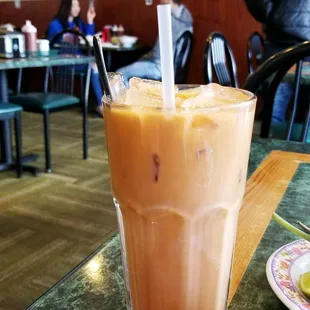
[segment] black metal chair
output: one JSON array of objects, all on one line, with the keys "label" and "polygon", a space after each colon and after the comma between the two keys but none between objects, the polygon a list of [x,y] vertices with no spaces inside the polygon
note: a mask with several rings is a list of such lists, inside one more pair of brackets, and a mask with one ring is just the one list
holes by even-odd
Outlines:
[{"label": "black metal chair", "polygon": [[[23,109],[21,106],[13,104],[0,102],[0,121],[3,121],[10,120],[14,119],[15,135],[16,158],[16,169],[18,178],[22,177],[22,164],[21,159],[22,161],[21,148],[21,119],[20,114]],[[1,162],[0,165],[1,167]]]},{"label": "black metal chair", "polygon": [[193,38],[192,32],[189,30],[185,30],[179,37],[176,42],[174,50],[174,65],[175,83],[178,84],[182,84],[186,83],[189,67],[189,62],[192,50]]},{"label": "black metal chair", "polygon": [[[75,76],[79,78],[80,88],[80,96],[82,102],[84,99],[84,88],[85,82],[86,72],[81,71],[79,72],[75,72]],[[50,45],[53,46],[57,45],[57,40],[58,42],[61,37],[61,33],[59,34],[55,34],[57,35],[51,40]],[[44,38],[47,39],[48,39],[48,28],[45,32],[45,34]],[[90,47],[88,44],[88,51],[86,47],[85,53],[86,50],[86,54],[88,54],[92,51],[90,51]],[[65,33],[69,30],[70,32],[70,29],[68,29],[62,32],[62,33],[65,32]]]},{"label": "black metal chair", "polygon": [[[75,51],[70,50],[70,54],[81,53],[86,56],[90,56],[92,52],[88,41],[85,36],[81,33],[73,29],[67,29],[60,33],[55,36],[50,43],[51,48],[57,47],[58,43],[58,41],[62,38],[64,34],[72,34],[76,36],[78,36],[82,39],[81,41],[84,42],[84,45],[80,45],[80,40],[75,40],[74,44],[75,46]],[[87,70],[83,69],[76,68],[74,72],[74,76],[79,78],[80,88],[80,97],[81,101],[85,100],[85,95],[84,90],[85,84],[85,80],[87,76]],[[75,45],[77,44],[78,46]]]},{"label": "black metal chair", "polygon": [[180,36],[176,42],[176,44],[174,54],[174,61],[175,79],[175,83],[178,84],[182,84],[186,83],[188,74],[189,66],[189,62],[192,50],[193,40],[193,36],[191,31],[189,30],[185,30]]},{"label": "black metal chair", "polygon": [[253,73],[256,69],[263,61],[264,44],[264,40],[263,36],[259,33],[255,32],[250,35],[250,36],[247,43],[247,52],[248,70],[249,74]]},{"label": "black metal chair", "polygon": [[214,72],[219,83],[223,86],[229,86],[238,88],[237,69],[235,58],[233,54],[232,50],[228,42],[222,34],[218,32],[212,32],[208,37],[205,49],[204,58],[204,69],[205,83],[207,84],[213,82],[213,74]]},{"label": "black metal chair", "polygon": [[[57,112],[80,104],[81,102],[80,98],[73,96],[74,88],[74,77],[77,70],[85,71],[87,76],[85,86],[87,93],[84,94],[84,99],[82,103],[83,109],[83,158],[87,160],[88,154],[88,125],[87,121],[88,109],[88,92],[90,81],[91,64],[87,65],[81,68],[79,66],[67,64],[63,66],[48,68],[46,71],[44,93],[26,93],[11,97],[11,101],[22,106],[25,111],[43,114],[44,118],[45,157],[46,165],[46,170],[49,174],[52,170],[51,161],[50,138],[49,119],[51,113]],[[69,55],[90,54],[90,46],[85,36],[77,31],[68,29],[56,35],[51,44],[51,48],[57,48],[60,55]],[[51,91],[49,91],[49,77],[51,81]],[[85,43],[81,46],[81,41]]]},{"label": "black metal chair", "polygon": [[[249,75],[243,87],[245,89],[255,93],[260,87],[262,85],[266,83],[264,90],[264,107],[262,113],[262,118],[261,137],[268,138],[270,130],[273,108],[273,104],[276,91],[283,78],[291,67],[296,64],[296,70],[293,85],[294,89],[293,96],[293,104],[292,111],[289,122],[286,135],[287,140],[291,140],[293,125],[295,121],[299,95],[302,66],[303,59],[308,56],[310,56],[310,41],[305,42],[290,48],[273,56],[263,63],[253,74]],[[306,142],[309,127],[310,115],[310,109],[308,109],[302,132],[301,141]]]}]

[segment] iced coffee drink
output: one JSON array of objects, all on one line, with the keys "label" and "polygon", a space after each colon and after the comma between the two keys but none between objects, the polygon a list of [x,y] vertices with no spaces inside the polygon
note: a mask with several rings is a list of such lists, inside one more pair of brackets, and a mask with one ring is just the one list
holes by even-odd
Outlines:
[{"label": "iced coffee drink", "polygon": [[245,189],[248,162],[255,107],[255,98],[249,93],[235,89],[221,87],[215,84],[182,90],[176,87],[176,109],[168,110],[163,108],[161,96],[161,84],[157,82],[148,82],[136,78],[131,80],[130,87],[118,102],[106,103],[104,109],[105,128],[109,157],[112,189],[116,204],[123,249],[124,268],[129,294],[128,309],[137,310],[222,310],[226,309],[238,215]]}]

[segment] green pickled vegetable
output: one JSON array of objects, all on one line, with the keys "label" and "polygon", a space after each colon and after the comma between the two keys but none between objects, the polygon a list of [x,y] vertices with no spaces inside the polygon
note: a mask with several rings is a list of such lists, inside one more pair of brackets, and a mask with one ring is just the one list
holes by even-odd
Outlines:
[{"label": "green pickled vegetable", "polygon": [[292,225],[275,213],[274,213],[272,217],[275,221],[286,229],[291,232],[297,236],[302,238],[310,242],[310,234],[308,234],[305,232]]}]

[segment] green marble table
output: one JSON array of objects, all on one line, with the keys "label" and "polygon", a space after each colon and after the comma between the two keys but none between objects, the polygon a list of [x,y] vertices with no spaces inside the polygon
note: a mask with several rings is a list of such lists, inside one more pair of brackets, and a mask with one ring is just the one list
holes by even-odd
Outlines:
[{"label": "green marble table", "polygon": [[36,55],[38,56],[16,59],[0,59],[0,71],[4,70],[13,69],[31,68],[38,67],[60,66],[65,65],[73,65],[86,64],[94,62],[94,57],[90,56],[76,55],[77,56],[69,55],[57,55],[57,51],[51,50],[48,56],[42,56]]},{"label": "green marble table", "polygon": [[[122,277],[121,253],[119,236],[115,235],[95,253],[82,263],[29,307],[28,310],[37,310],[41,309],[52,310],[68,309],[73,310],[97,310],[101,309],[108,310],[126,310],[124,283]],[[287,232],[272,221],[268,226],[266,231],[261,240],[229,307],[234,310],[247,310],[251,309],[260,310],[287,309],[274,294],[267,281],[265,271],[266,260],[277,249],[283,245],[296,239],[293,235]],[[278,207],[277,212],[291,222],[295,220],[296,214],[300,214],[306,224],[310,225],[310,210],[309,206],[310,196],[310,164],[298,162],[296,171]],[[248,176],[249,178],[273,150],[310,154],[310,145],[283,141],[255,139],[252,144]],[[292,157],[296,154],[288,154]]]}]

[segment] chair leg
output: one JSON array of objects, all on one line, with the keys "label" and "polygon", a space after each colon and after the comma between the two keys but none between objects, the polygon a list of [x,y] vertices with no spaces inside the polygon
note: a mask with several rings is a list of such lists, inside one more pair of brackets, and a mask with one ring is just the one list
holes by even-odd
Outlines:
[{"label": "chair leg", "polygon": [[23,69],[19,69],[18,72],[18,76],[17,87],[16,91],[17,95],[20,95],[21,91],[22,78],[23,74]]},{"label": "chair leg", "polygon": [[87,107],[84,102],[83,107],[83,159],[86,160],[88,159],[88,111]]},{"label": "chair leg", "polygon": [[84,82],[84,78],[81,74],[80,77],[80,96],[82,103],[84,99],[84,86],[85,88]]},{"label": "chair leg", "polygon": [[300,82],[302,67],[302,61],[299,61],[297,64],[295,76],[294,86],[293,105],[293,109],[290,118],[286,135],[286,140],[289,141],[291,140],[292,130],[293,132],[293,126],[295,122],[297,108],[298,104],[299,96]]},{"label": "chair leg", "polygon": [[305,143],[307,142],[308,133],[309,129],[310,121],[310,107],[309,107],[306,119],[303,127],[302,136],[302,142]]},{"label": "chair leg", "polygon": [[15,115],[14,123],[15,129],[15,134],[16,152],[16,164],[17,174],[18,178],[21,178],[22,174],[22,159],[21,152],[22,148],[21,133],[21,116],[20,112],[17,112]]},{"label": "chair leg", "polygon": [[49,112],[50,111],[46,110],[44,112],[44,130],[45,148],[45,155],[46,171],[47,173],[51,173],[52,172],[51,165],[51,159],[50,144],[50,140],[49,117]]}]

